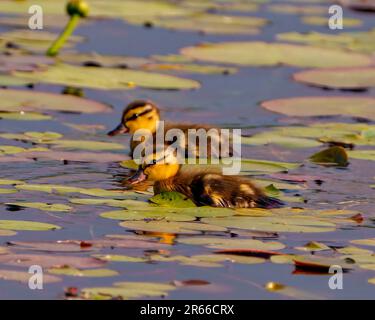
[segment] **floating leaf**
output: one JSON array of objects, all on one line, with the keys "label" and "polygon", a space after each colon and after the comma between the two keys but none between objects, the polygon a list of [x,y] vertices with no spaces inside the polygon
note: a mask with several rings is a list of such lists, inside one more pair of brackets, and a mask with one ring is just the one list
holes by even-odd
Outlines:
[{"label": "floating leaf", "polygon": [[321,145],[321,143],[317,141],[311,139],[295,137],[290,137],[280,136],[277,131],[273,132],[266,132],[257,134],[250,137],[242,137],[242,143],[252,145],[266,145],[273,144],[288,148],[307,148],[316,147]]},{"label": "floating leaf", "polygon": [[372,41],[375,33],[375,29],[369,30],[371,31],[357,32],[331,33],[323,33],[315,32],[301,33],[293,32],[278,34],[276,39],[290,42],[294,42],[307,44],[324,48],[335,48],[343,50],[348,50],[356,52],[367,53],[372,54],[375,50],[375,43]]},{"label": "floating leaf", "polygon": [[[319,26],[324,26],[329,27],[329,18],[324,16],[306,16],[301,18],[301,21],[306,24],[310,25]],[[362,26],[363,25],[363,21],[359,19],[351,18],[345,18],[343,21],[343,28],[358,27]]]},{"label": "floating leaf", "polygon": [[263,242],[259,240],[247,239],[243,239],[215,237],[190,237],[188,238],[179,238],[177,242],[181,243],[195,245],[202,245],[206,246],[210,248],[221,249],[234,249],[234,248],[239,250],[243,249],[264,250],[277,250],[285,248],[283,244],[275,241]]},{"label": "floating leaf", "polygon": [[148,260],[144,258],[136,257],[121,255],[107,255],[100,254],[96,255],[93,255],[93,257],[106,261],[117,262],[144,262],[148,261]]},{"label": "floating leaf", "polygon": [[69,256],[63,255],[59,256],[50,254],[46,255],[22,254],[8,254],[6,255],[0,255],[0,262],[8,265],[23,266],[28,268],[32,265],[39,265],[43,267],[48,268],[68,266],[75,268],[94,268],[103,266],[105,262],[95,258],[87,257]]},{"label": "floating leaf", "polygon": [[42,113],[30,112],[25,112],[21,111],[19,112],[0,112],[0,118],[3,119],[11,120],[24,121],[41,121],[48,120],[52,119],[52,117],[48,115],[40,114]]},{"label": "floating leaf", "polygon": [[172,207],[177,208],[196,207],[196,205],[188,198],[182,194],[178,192],[163,192],[161,193],[156,195],[149,199],[149,201],[156,204],[160,206]]},{"label": "floating leaf", "polygon": [[[358,117],[375,120],[375,114],[373,110],[375,107],[375,98],[358,97],[350,96],[338,96],[334,97],[298,97],[265,101],[261,103],[262,107],[270,111],[290,116],[304,117],[313,116],[335,116]],[[352,108],[354,104],[356,108]]]},{"label": "floating leaf", "polygon": [[154,210],[150,209],[140,210],[134,209],[136,210],[121,210],[105,212],[100,214],[101,217],[106,218],[120,220],[153,220],[176,221],[192,221],[196,218],[190,215],[185,215],[180,212],[172,209],[168,210],[167,208],[162,208],[162,210]]},{"label": "floating leaf", "polygon": [[12,241],[8,242],[8,244],[18,249],[27,250],[32,250],[46,252],[81,252],[90,251],[94,249],[90,242],[90,246],[87,245],[88,243],[82,241],[66,240],[59,240],[61,241],[41,242],[34,242],[16,241]]},{"label": "floating leaf", "polygon": [[10,230],[0,230],[0,236],[12,236],[18,234],[14,231]]},{"label": "floating leaf", "polygon": [[357,247],[353,246],[347,246],[347,247],[336,249],[339,253],[347,255],[358,255],[369,254],[369,255],[373,254],[373,251]]},{"label": "floating leaf", "polygon": [[121,150],[125,148],[124,145],[118,143],[108,142],[97,141],[81,140],[64,140],[60,139],[58,140],[54,140],[50,142],[49,143],[53,144],[55,148],[76,149],[90,150],[94,151],[107,150]]},{"label": "floating leaf", "polygon": [[39,82],[78,87],[108,90],[123,89],[128,89],[135,86],[153,89],[195,89],[200,87],[200,84],[196,81],[163,74],[153,73],[143,71],[126,69],[104,68],[95,68],[72,66],[62,64],[48,68],[46,71],[31,72],[15,72],[13,75]]},{"label": "floating leaf", "polygon": [[323,243],[318,242],[314,241],[310,241],[312,242],[309,242],[303,246],[299,247],[295,247],[295,249],[303,251],[314,252],[321,251],[330,250],[332,249]]},{"label": "floating leaf", "polygon": [[330,258],[322,256],[311,255],[309,256],[299,256],[294,258],[294,263],[296,267],[304,269],[310,269],[318,271],[327,272],[329,271],[330,267],[339,265],[344,271],[347,270],[353,269],[353,263],[347,262],[346,261],[333,258]]},{"label": "floating leaf", "polygon": [[49,274],[50,273],[58,275],[74,276],[79,277],[109,277],[118,275],[119,273],[116,271],[108,269],[100,269],[82,270],[70,267],[62,267],[60,268],[51,268],[47,270]]},{"label": "floating leaf", "polygon": [[[332,49],[319,48],[311,46],[301,46],[288,44],[257,42],[222,42],[224,43],[205,44],[193,47],[182,48],[181,53],[187,56],[195,59],[220,63],[225,63],[246,66],[274,66],[283,64],[300,67],[316,67],[325,68],[330,67],[367,66],[372,64],[371,57],[362,54],[346,52]],[[265,52],[268,54],[259,55],[258,52]]]},{"label": "floating leaf", "polygon": [[62,228],[56,225],[38,222],[31,221],[17,220],[0,220],[0,229],[13,230],[37,231],[43,231],[60,229]]},{"label": "floating leaf", "polygon": [[[10,75],[6,75],[0,74],[0,86],[25,86],[29,85],[31,81],[26,79],[18,78]],[[0,116],[2,118],[5,118],[1,116],[3,115],[1,113]]]},{"label": "floating leaf", "polygon": [[177,287],[170,285],[161,283],[141,282],[120,282],[113,284],[116,286],[114,287],[82,288],[82,296],[87,299],[101,300],[104,299],[131,299],[143,297],[160,297],[167,296],[169,291],[173,290]]},{"label": "floating leaf", "polygon": [[375,161],[375,150],[353,150],[348,152],[350,158],[365,160],[368,160]]},{"label": "floating leaf", "polygon": [[323,14],[327,12],[327,8],[325,6],[309,5],[305,5],[283,4],[271,4],[267,6],[267,10],[271,11],[272,12],[288,14]]},{"label": "floating leaf", "polygon": [[120,223],[120,226],[130,229],[137,230],[153,232],[162,232],[174,234],[196,234],[202,231],[222,232],[227,230],[225,227],[218,226],[200,223],[198,222],[176,222],[154,221],[148,221],[150,222],[142,221],[125,221]]},{"label": "floating leaf", "polygon": [[243,256],[238,255],[222,254],[219,254],[215,255],[195,255],[190,258],[195,259],[204,262],[212,263],[223,262],[227,262],[245,264],[257,264],[265,262],[265,259],[257,257]]},{"label": "floating leaf", "polygon": [[14,202],[10,203],[6,203],[6,205],[19,207],[30,208],[38,209],[43,211],[64,212],[70,212],[72,209],[72,207],[62,204],[52,204],[37,202]]},{"label": "floating leaf", "polygon": [[274,282],[269,282],[265,285],[265,289],[268,291],[273,292],[289,297],[289,298],[300,299],[319,300],[323,299],[323,297],[304,291],[293,287],[284,285],[280,283]]},{"label": "floating leaf", "polygon": [[83,189],[81,188],[80,188],[69,186],[50,184],[19,184],[14,187],[19,190],[36,191],[51,193],[63,193],[61,194],[68,193],[78,193]]},{"label": "floating leaf", "polygon": [[18,192],[17,190],[11,189],[0,188],[0,194],[10,194]]},{"label": "floating leaf", "polygon": [[327,149],[325,149],[311,156],[310,159],[312,162],[324,165],[331,165],[342,166],[344,167],[348,165],[348,156],[344,148],[339,146],[335,146]]},{"label": "floating leaf", "polygon": [[246,159],[241,159],[241,171],[244,172],[255,172],[253,173],[262,172],[270,173],[281,172],[286,172],[290,170],[291,169],[295,169],[302,165],[301,164],[295,163],[291,163],[275,161],[262,160],[252,159],[248,159],[244,158]]},{"label": "floating leaf", "polygon": [[[30,281],[31,274],[28,272],[10,270],[2,269],[0,271],[0,279],[4,280],[17,281],[24,283],[29,283]],[[48,283],[53,283],[61,281],[61,279],[55,276],[47,275],[43,275],[43,284]]]},{"label": "floating leaf", "polygon": [[335,225],[329,222],[316,219],[312,219],[300,217],[291,217],[293,218],[285,217],[251,217],[247,216],[245,217],[214,218],[204,218],[202,221],[211,225],[221,226],[223,227],[239,229],[263,231],[276,232],[327,232],[335,230]]},{"label": "floating leaf", "polygon": [[316,69],[304,71],[297,73],[293,75],[294,80],[311,85],[320,87],[340,89],[364,89],[372,87],[375,87],[375,67],[361,67],[359,68],[345,68],[323,69]]},{"label": "floating leaf", "polygon": [[237,72],[236,68],[225,67],[212,65],[207,65],[187,63],[181,64],[173,63],[165,64],[157,63],[159,64],[153,63],[149,63],[142,66],[142,69],[147,70],[165,72],[178,72],[187,73],[210,74],[233,74]]},{"label": "floating leaf", "polygon": [[0,179],[0,185],[14,185],[23,184],[26,182],[19,180],[14,180],[4,179]]},{"label": "floating leaf", "polygon": [[352,240],[349,242],[356,244],[368,246],[375,246],[375,238],[372,238],[368,239],[364,239]]},{"label": "floating leaf", "polygon": [[0,106],[0,111],[24,111],[45,110],[80,113],[90,113],[107,112],[111,110],[109,106],[95,101],[68,95],[62,95],[51,93],[36,91],[13,90],[9,89],[0,89],[0,94],[2,98],[2,102]]}]

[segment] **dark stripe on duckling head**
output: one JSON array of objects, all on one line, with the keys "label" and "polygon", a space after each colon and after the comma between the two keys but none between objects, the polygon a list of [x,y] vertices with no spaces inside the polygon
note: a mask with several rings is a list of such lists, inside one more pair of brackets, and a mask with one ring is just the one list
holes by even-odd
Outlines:
[{"label": "dark stripe on duckling head", "polygon": [[146,100],[136,100],[127,105],[127,106],[124,111],[124,114],[136,108],[147,106],[152,106],[150,107],[158,112],[159,112],[158,108],[153,102]]}]

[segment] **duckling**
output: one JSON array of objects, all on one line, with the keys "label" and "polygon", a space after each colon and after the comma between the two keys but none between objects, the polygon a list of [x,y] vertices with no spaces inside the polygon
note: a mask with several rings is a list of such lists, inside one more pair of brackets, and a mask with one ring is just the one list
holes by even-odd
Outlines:
[{"label": "duckling", "polygon": [[235,208],[272,208],[279,207],[283,204],[280,200],[266,196],[263,192],[252,183],[251,180],[241,176],[234,176],[224,175],[217,170],[211,168],[203,169],[198,167],[184,168],[177,162],[177,158],[172,154],[158,153],[154,153],[145,157],[143,163],[139,166],[138,170],[127,182],[134,184],[147,180],[154,182],[154,194],[173,191],[181,193],[192,200],[198,206],[205,206]]},{"label": "duckling", "polygon": [[[117,127],[108,133],[109,136],[115,136],[119,134],[130,133],[132,136],[130,146],[131,151],[130,154],[132,157],[135,147],[142,142],[140,141],[134,141],[133,138],[136,131],[142,129],[148,129],[153,135],[153,144],[155,149],[156,133],[160,119],[160,111],[156,104],[150,101],[142,100],[137,100],[132,102],[124,109],[121,122]],[[199,124],[179,123],[164,123],[164,138],[169,129],[180,129],[183,133],[185,137],[185,143],[186,157],[190,156],[186,153],[189,149],[188,129],[193,129],[198,130],[203,129],[207,132],[211,129],[217,129],[211,126]],[[212,138],[209,138],[207,142],[207,155],[212,155],[211,151],[213,143]],[[199,154],[199,142],[198,139],[195,143],[195,155]],[[233,155],[233,149],[231,143],[229,143],[228,156]],[[224,137],[218,136],[219,141],[216,145],[220,147],[224,140]],[[177,140],[167,141],[164,144],[169,145]],[[218,155],[218,159],[222,156]]]}]

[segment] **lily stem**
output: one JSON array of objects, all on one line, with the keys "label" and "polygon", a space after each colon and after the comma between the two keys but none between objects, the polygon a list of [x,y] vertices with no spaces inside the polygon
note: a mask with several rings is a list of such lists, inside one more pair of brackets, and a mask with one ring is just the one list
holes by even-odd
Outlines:
[{"label": "lily stem", "polygon": [[59,36],[53,43],[46,53],[47,56],[56,56],[59,52],[59,51],[64,45],[67,40],[71,35],[74,31],[77,26],[80,19],[80,16],[77,14],[73,14],[75,15],[72,15],[68,23],[63,31]]}]

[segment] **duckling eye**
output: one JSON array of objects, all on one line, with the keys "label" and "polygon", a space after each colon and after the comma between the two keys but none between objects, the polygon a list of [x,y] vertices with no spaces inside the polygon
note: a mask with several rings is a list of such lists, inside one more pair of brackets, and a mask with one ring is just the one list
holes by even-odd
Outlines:
[{"label": "duckling eye", "polygon": [[157,162],[157,160],[155,158],[152,162],[152,164],[156,164]]}]

